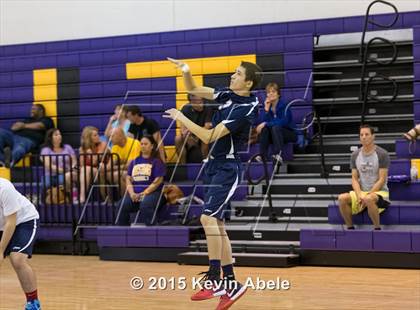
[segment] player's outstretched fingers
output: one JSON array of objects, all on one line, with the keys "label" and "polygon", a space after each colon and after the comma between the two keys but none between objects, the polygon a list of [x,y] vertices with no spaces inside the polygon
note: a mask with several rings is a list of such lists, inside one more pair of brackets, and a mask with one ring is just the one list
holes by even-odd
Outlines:
[{"label": "player's outstretched fingers", "polygon": [[165,118],[170,118],[175,120],[180,113],[177,109],[173,108],[166,110],[164,115],[163,113],[163,117]]}]

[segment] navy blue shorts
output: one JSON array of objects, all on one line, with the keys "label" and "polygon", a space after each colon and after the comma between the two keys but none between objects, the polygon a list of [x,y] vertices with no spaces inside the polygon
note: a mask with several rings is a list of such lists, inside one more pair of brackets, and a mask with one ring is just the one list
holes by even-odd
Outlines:
[{"label": "navy blue shorts", "polygon": [[205,205],[204,203],[202,214],[218,218],[218,219],[222,220],[230,216],[229,211],[230,201],[236,189],[241,181],[241,163],[236,161],[224,161],[210,160],[206,165],[204,169],[203,182],[204,186],[204,197]]},{"label": "navy blue shorts", "polygon": [[[31,220],[17,225],[13,235],[4,253],[4,257],[9,256],[11,252],[16,252],[28,254],[28,258],[31,258],[33,249],[34,242],[36,238],[39,227],[39,220]],[[0,238],[2,234],[0,231]]]}]

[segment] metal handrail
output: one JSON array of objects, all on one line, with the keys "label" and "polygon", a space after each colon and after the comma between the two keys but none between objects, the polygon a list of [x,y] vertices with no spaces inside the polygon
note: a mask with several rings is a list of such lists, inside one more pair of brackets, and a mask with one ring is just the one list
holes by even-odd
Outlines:
[{"label": "metal handrail", "polygon": [[[368,26],[369,23],[382,28],[390,28],[397,22],[399,15],[398,9],[391,3],[381,0],[376,0],[369,5],[366,12],[364,25],[359,52],[359,62],[362,63],[361,75],[359,93],[359,98],[362,102],[361,117],[361,124],[363,124],[365,120],[366,104],[371,99],[380,102],[391,102],[398,96],[398,86],[394,79],[380,75],[371,77],[365,82],[366,71],[368,63],[376,63],[385,66],[391,65],[396,61],[398,54],[398,50],[396,44],[387,39],[380,37],[375,37],[369,40],[367,44],[364,43]],[[391,99],[385,101],[369,95],[369,88],[373,80],[385,80],[391,82],[395,88]],[[392,7],[395,13],[394,18],[389,24],[384,25],[369,19],[370,9],[377,3],[381,3],[386,5]],[[392,47],[393,51],[393,55],[389,61],[380,61],[374,58],[368,58],[368,52],[372,45],[376,41],[380,41]]]},{"label": "metal handrail", "polygon": [[[269,186],[270,188],[270,181],[268,171],[267,162],[263,155],[261,154],[254,154],[247,162],[245,170],[245,174],[249,184],[253,186],[259,185],[264,179],[267,187],[267,194],[269,205],[269,220],[274,223],[277,222],[278,219],[273,207],[271,192]],[[262,161],[264,169],[264,173],[260,178],[255,181],[251,179],[250,170],[251,164],[259,155],[262,159]]]}]

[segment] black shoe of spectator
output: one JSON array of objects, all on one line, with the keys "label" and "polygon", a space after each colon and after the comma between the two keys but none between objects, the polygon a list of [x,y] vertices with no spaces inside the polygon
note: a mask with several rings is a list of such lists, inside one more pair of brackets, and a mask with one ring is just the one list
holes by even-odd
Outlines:
[{"label": "black shoe of spectator", "polygon": [[6,168],[10,168],[11,164],[11,151],[10,147],[5,147],[3,151],[4,151],[4,163]]}]

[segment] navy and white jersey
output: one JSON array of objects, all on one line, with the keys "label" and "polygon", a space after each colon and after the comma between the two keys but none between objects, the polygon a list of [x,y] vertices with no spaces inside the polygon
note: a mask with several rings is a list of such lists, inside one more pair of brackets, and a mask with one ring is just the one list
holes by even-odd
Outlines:
[{"label": "navy and white jersey", "polygon": [[240,150],[244,150],[247,144],[251,127],[257,115],[258,105],[258,98],[252,94],[248,97],[240,96],[236,94],[228,88],[222,89],[215,89],[214,96],[214,100],[220,105],[213,115],[212,122],[213,128],[217,126],[219,123],[223,123],[229,131],[230,133],[216,140],[210,148],[211,150],[210,159],[215,159],[219,160],[228,159],[239,159],[238,152]]},{"label": "navy and white jersey", "polygon": [[39,219],[39,215],[34,205],[24,196],[18,192],[10,181],[0,177],[0,231],[3,231],[6,217],[11,215],[17,213],[16,225],[35,219]]}]

